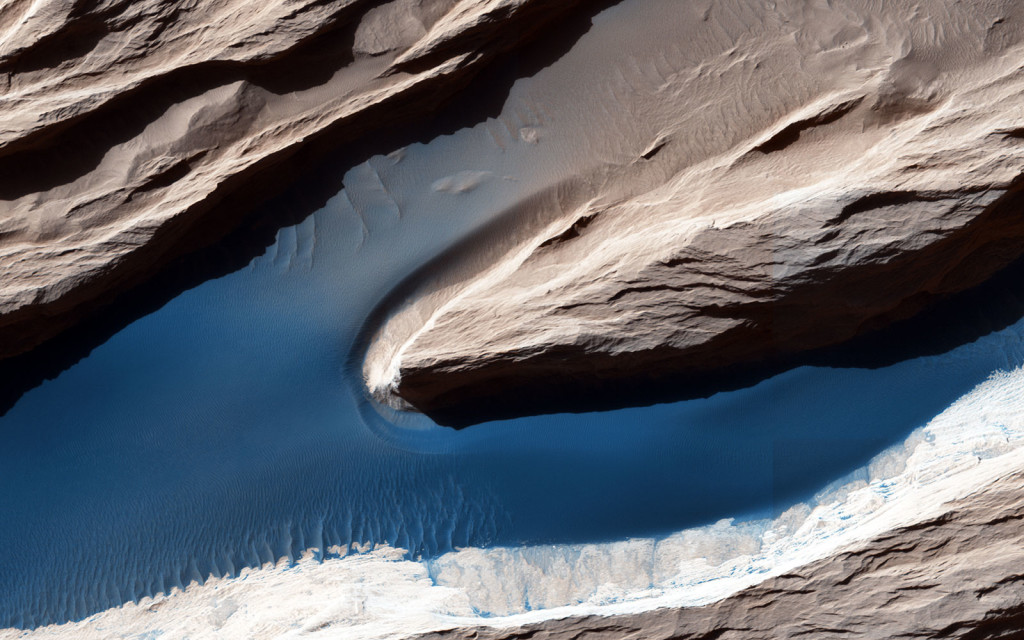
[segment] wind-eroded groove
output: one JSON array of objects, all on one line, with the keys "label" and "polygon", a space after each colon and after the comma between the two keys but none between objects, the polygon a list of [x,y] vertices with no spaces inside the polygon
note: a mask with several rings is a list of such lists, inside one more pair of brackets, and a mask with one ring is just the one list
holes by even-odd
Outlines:
[{"label": "wind-eroded groove", "polygon": [[586,228],[597,218],[599,214],[595,212],[578,218],[569,228],[554,236],[543,241],[538,248],[542,248],[563,243],[580,236],[581,232]]},{"label": "wind-eroded groove", "polygon": [[801,119],[788,125],[773,135],[769,139],[752,149],[765,154],[769,154],[780,151],[796,143],[803,132],[816,127],[826,125],[837,121],[857,107],[864,100],[862,96],[833,106],[812,117]]},{"label": "wind-eroded groove", "polygon": [[837,215],[825,223],[824,227],[835,227],[840,225],[856,215],[869,211],[886,207],[905,205],[914,202],[932,202],[945,198],[942,196],[932,195],[914,191],[882,191],[863,196],[843,207]]}]

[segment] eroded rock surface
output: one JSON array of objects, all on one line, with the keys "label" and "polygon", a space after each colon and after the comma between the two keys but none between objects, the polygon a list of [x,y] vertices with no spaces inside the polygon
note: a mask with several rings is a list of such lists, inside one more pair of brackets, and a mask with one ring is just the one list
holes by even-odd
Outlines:
[{"label": "eroded rock surface", "polygon": [[609,86],[607,101],[581,105],[607,117],[572,141],[540,139],[594,159],[589,173],[564,179],[547,207],[538,205],[536,226],[509,240],[505,252],[470,272],[437,276],[444,286],[425,286],[418,300],[396,309],[377,331],[363,370],[371,391],[384,402],[440,415],[459,411],[482,419],[542,408],[566,408],[565,399],[672,376],[691,376],[837,343],[877,326],[914,314],[935,298],[976,285],[1020,255],[1024,242],[1019,181],[1024,173],[1024,89],[1021,8],[1013,2],[956,3],[937,0],[909,5],[849,0],[841,2],[713,2],[651,6],[646,14],[623,20],[622,63],[612,70],[581,69]]},{"label": "eroded rock surface", "polygon": [[271,0],[267,2],[63,2],[7,0],[0,11],[0,358],[26,351],[74,323],[118,293],[144,281],[174,257],[215,241],[238,224],[245,211],[293,181],[321,153],[429,111],[466,84],[470,76],[497,54],[526,42],[538,29],[564,15],[578,3],[541,0],[395,0],[387,3],[359,0]]}]

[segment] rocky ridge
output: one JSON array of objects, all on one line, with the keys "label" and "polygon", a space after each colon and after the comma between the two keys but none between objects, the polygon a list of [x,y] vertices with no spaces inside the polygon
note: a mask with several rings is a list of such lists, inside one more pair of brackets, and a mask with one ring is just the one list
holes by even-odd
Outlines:
[{"label": "rocky ridge", "polygon": [[283,189],[328,150],[377,135],[386,128],[431,112],[498,54],[526,43],[534,33],[568,13],[578,3],[537,0],[456,1],[279,0],[255,4],[225,0],[197,3],[82,0],[74,3],[11,0],[0,5],[0,276],[0,359],[27,351],[110,303],[117,294],[146,281],[174,258],[215,242],[239,224],[247,211]]},{"label": "rocky ridge", "polygon": [[[624,47],[633,58],[618,71],[625,81],[603,111],[620,113],[619,146],[594,173],[563,184],[534,228],[522,231],[501,256],[463,274],[429,274],[445,285],[425,288],[416,300],[394,309],[370,345],[363,373],[373,394],[387,404],[414,408],[443,419],[455,413],[468,422],[539,410],[583,409],[604,391],[705,374],[833,344],[916,313],[933,300],[978,284],[1020,255],[1024,244],[1020,189],[1024,171],[1021,9],[995,2],[966,6],[938,1],[907,7],[849,0],[836,3],[709,3],[657,16],[692,44],[678,57]],[[624,123],[645,113],[646,139]],[[588,141],[572,143],[582,152],[601,153]],[[660,36],[651,20],[651,39]]]}]

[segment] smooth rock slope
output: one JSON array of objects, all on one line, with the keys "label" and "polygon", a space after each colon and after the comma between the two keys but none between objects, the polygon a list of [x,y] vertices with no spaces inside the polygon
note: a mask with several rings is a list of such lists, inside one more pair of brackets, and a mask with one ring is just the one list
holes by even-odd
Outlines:
[{"label": "smooth rock slope", "polygon": [[681,378],[829,345],[916,312],[937,297],[973,286],[1020,255],[1024,244],[1020,191],[1024,159],[1022,11],[1017,3],[932,1],[910,4],[863,1],[758,3],[732,0],[725,2],[651,3],[632,26],[624,23],[613,68],[583,69],[609,85],[604,101],[578,107],[600,113],[572,142],[537,142],[570,145],[576,155],[595,159],[586,173],[564,178],[545,201],[524,203],[532,219],[507,233],[499,257],[438,266],[424,277],[417,299],[394,308],[378,329],[363,368],[370,390],[382,401],[443,417],[455,413],[478,420],[531,411],[584,407],[604,391],[671,377]]}]

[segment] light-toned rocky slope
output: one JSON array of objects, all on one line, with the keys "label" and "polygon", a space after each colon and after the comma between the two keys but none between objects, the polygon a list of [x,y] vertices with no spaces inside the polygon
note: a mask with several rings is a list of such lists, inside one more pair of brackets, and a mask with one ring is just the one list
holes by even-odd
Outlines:
[{"label": "light-toned rocky slope", "polygon": [[539,0],[395,0],[386,3],[361,0],[300,0],[172,2],[5,0],[0,4],[0,358],[28,350],[154,274],[173,258],[216,240],[239,223],[245,212],[296,179],[322,152],[379,134],[395,124],[429,113],[496,55],[526,42],[536,31],[563,18],[578,2]]},{"label": "light-toned rocky slope", "polygon": [[1024,476],[1019,473],[1004,477],[968,499],[949,505],[946,512],[934,518],[893,530],[858,547],[801,567],[705,607],[656,610],[632,615],[575,617],[512,628],[470,627],[418,636],[418,640],[507,640],[529,638],[533,640],[713,640],[786,639],[790,638],[891,640],[903,638],[937,638],[967,639],[1020,638],[1024,632],[1024,526],[1024,502],[1020,489]]},{"label": "light-toned rocky slope", "polygon": [[759,3],[733,0],[650,6],[638,36],[617,42],[622,60],[606,101],[579,106],[608,116],[572,143],[576,153],[602,159],[584,175],[566,178],[544,204],[530,203],[537,222],[512,233],[501,256],[457,273],[442,263],[430,276],[445,286],[425,284],[418,300],[392,311],[369,350],[364,374],[374,395],[395,406],[411,405],[432,414],[467,413],[476,419],[542,408],[567,409],[575,399],[667,377],[680,378],[840,342],[873,327],[913,314],[935,297],[976,285],[1024,251],[1024,219],[1019,191],[1024,170],[1024,12],[1017,2],[957,2],[883,3],[864,0]]}]

